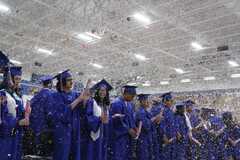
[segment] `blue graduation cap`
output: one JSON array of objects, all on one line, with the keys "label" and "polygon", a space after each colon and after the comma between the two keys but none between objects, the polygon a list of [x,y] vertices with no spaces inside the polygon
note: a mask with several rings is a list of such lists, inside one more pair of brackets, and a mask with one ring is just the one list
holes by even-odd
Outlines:
[{"label": "blue graduation cap", "polygon": [[150,94],[139,94],[138,96],[138,100],[141,101],[147,100],[149,98]]},{"label": "blue graduation cap", "polygon": [[96,90],[101,88],[102,87],[106,88],[109,92],[111,90],[114,88],[104,79],[102,79],[102,80],[94,85],[91,89],[92,90]]},{"label": "blue graduation cap", "polygon": [[178,102],[175,107],[176,107],[177,110],[183,109],[185,105],[185,103],[183,102]]},{"label": "blue graduation cap", "polygon": [[191,100],[188,100],[184,102],[187,108],[189,108],[194,107],[192,106],[196,103],[195,102]]},{"label": "blue graduation cap", "polygon": [[0,67],[4,67],[8,65],[10,61],[6,55],[1,51],[0,52]]},{"label": "blue graduation cap", "polygon": [[68,69],[66,70],[61,72],[57,74],[57,75],[53,77],[54,78],[52,79],[57,78],[58,81],[69,78],[69,77],[73,77],[72,76],[69,72],[71,70]]},{"label": "blue graduation cap", "polygon": [[124,89],[123,93],[125,94],[128,93],[126,94],[136,95],[136,88],[138,87],[130,85],[126,85],[122,87],[124,88]]},{"label": "blue graduation cap", "polygon": [[200,113],[201,112],[200,109],[195,109],[193,110],[197,113]]},{"label": "blue graduation cap", "polygon": [[185,101],[185,104],[188,105],[194,105],[195,103],[195,102],[191,100],[189,100]]},{"label": "blue graduation cap", "polygon": [[173,99],[171,92],[166,92],[168,93],[165,93],[161,95],[162,99],[162,101],[168,101]]},{"label": "blue graduation cap", "polygon": [[233,119],[232,114],[231,112],[224,112],[222,115],[223,120],[232,120]]},{"label": "blue graduation cap", "polygon": [[220,128],[224,127],[224,125],[223,121],[220,117],[214,116],[215,117],[211,117],[210,120],[211,125],[212,125],[218,128],[218,129],[222,129]]},{"label": "blue graduation cap", "polygon": [[20,66],[14,66],[10,67],[10,72],[12,76],[21,76],[22,74],[22,67]]},{"label": "blue graduation cap", "polygon": [[39,79],[41,83],[50,83],[53,79],[54,78],[50,75],[45,75],[41,77],[39,78],[41,79]]}]

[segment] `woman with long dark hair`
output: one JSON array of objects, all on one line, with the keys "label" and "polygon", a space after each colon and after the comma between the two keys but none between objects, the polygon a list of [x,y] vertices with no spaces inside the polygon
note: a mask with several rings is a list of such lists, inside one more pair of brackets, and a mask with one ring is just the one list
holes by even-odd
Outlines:
[{"label": "woman with long dark hair", "polygon": [[27,115],[29,111],[26,112],[25,109],[23,101],[22,96],[20,85],[22,73],[22,67],[16,66],[12,66],[14,67],[10,67],[10,71],[12,83],[12,87],[11,85],[7,90],[8,92],[12,97],[15,101],[17,107],[16,108],[16,117],[18,121],[23,119],[24,123],[22,126],[17,126],[13,132],[14,135],[15,133],[14,143],[13,141],[14,147],[14,155],[16,155],[16,160],[21,160],[22,155],[23,153],[22,149],[23,145],[22,146],[25,127],[23,126],[28,126],[29,124],[29,118]]},{"label": "woman with long dark hair", "polygon": [[87,113],[88,125],[90,137],[88,144],[88,160],[107,160],[108,140],[109,135],[108,132],[109,122],[108,124],[109,106],[110,104],[109,91],[112,90],[112,86],[105,80],[104,79],[92,87],[92,90],[95,90],[94,103],[95,104],[91,107],[87,108]]},{"label": "woman with long dark hair", "polygon": [[7,57],[2,53],[0,53],[1,63],[1,70],[5,76],[1,85],[0,98],[0,132],[0,150],[1,160],[21,160],[22,154],[22,140],[24,132],[23,131],[23,126],[29,126],[29,121],[25,114],[25,110],[23,106],[23,102],[21,97],[20,88],[21,75],[22,75],[21,67],[16,67],[16,66],[9,68],[9,61]]}]

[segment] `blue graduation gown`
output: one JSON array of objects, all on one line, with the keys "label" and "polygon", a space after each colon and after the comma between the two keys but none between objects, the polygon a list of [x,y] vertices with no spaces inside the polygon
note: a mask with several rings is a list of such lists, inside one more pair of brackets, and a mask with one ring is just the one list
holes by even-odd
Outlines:
[{"label": "blue graduation gown", "polygon": [[[87,136],[88,138],[88,150],[87,159],[90,160],[108,160],[107,154],[108,146],[108,139],[109,131],[108,133],[109,125],[107,124],[103,124],[100,119],[100,117],[96,117],[93,112],[93,101],[91,98],[87,103],[87,108],[86,106],[87,111],[86,111],[88,127],[88,132],[89,136]],[[98,139],[94,141],[90,136],[91,132],[97,132],[100,128],[100,134]],[[104,109],[102,106],[102,112]],[[108,112],[108,110],[104,111]]]},{"label": "blue graduation gown", "polygon": [[14,160],[16,159],[14,154],[13,153],[14,146],[13,145],[13,141],[15,137],[13,137],[12,132],[16,127],[17,123],[17,119],[10,113],[8,111],[7,103],[6,103],[2,105],[0,109],[1,114],[0,135],[0,150],[1,160]]},{"label": "blue graduation gown", "polygon": [[[169,139],[174,138],[175,140],[176,136],[176,130],[175,123],[174,112],[168,107],[167,106],[163,106],[164,112],[163,110],[163,115],[164,117],[160,124],[160,127],[163,132],[163,136],[164,135]],[[164,143],[164,146],[162,150],[161,157],[162,155],[163,159],[173,159],[174,155],[175,155],[174,146],[174,142],[171,143],[166,145]]]},{"label": "blue graduation gown", "polygon": [[[222,155],[224,147],[222,143],[222,135],[216,137],[214,134],[210,133],[210,131],[212,127],[212,124],[211,127],[205,128],[203,126],[199,132],[199,133],[201,136],[201,148],[200,155],[201,159],[215,160],[220,158],[218,157],[224,157],[224,155]],[[206,122],[211,124],[211,118]],[[218,128],[217,126],[216,130]]]},{"label": "blue graduation gown", "polygon": [[[153,143],[152,146],[152,153],[153,157],[152,158],[153,160],[157,160],[162,159],[162,156],[159,154],[162,152],[162,148],[163,142],[162,143],[163,135],[163,131],[161,129],[159,124],[153,123],[152,130],[152,137],[153,135],[152,140],[153,138],[152,143]],[[160,112],[162,108],[162,106],[160,105],[156,105],[158,106],[153,106],[151,109],[151,113],[152,117],[157,116]]]},{"label": "blue graduation gown", "polygon": [[[224,150],[225,146],[224,143],[224,139],[223,134],[218,135],[220,136],[213,135],[211,132],[209,135],[210,138],[209,143],[209,159],[217,160],[218,159],[223,159],[224,157]],[[216,132],[216,131],[220,131],[224,126],[224,124],[221,118],[216,116],[214,116],[210,118],[211,128],[213,130]]]},{"label": "blue graduation gown", "polygon": [[54,136],[54,147],[53,160],[68,160],[70,156],[70,153],[73,158],[73,160],[79,160],[80,158],[80,110],[78,106],[76,107],[72,110],[70,106],[71,103],[77,98],[79,94],[73,91],[67,93],[63,92],[57,92],[52,94],[52,103],[51,110],[52,116],[51,118],[53,122]]},{"label": "blue graduation gown", "polygon": [[229,127],[225,129],[226,140],[226,144],[228,144],[228,148],[226,148],[226,150],[228,157],[231,156],[232,156],[236,159],[238,159],[236,160],[240,159],[240,143],[239,143],[235,146],[230,145],[229,141],[228,143],[228,138],[230,138],[235,141],[240,138],[240,127],[236,125],[231,128]]},{"label": "blue graduation gown", "polygon": [[80,106],[80,127],[81,125],[80,132],[80,142],[81,146],[85,146],[83,147],[81,147],[81,160],[87,160],[88,156],[88,145],[90,137],[89,130],[88,120],[87,111],[88,106],[91,106],[92,105],[92,101],[86,101],[88,102],[84,105],[86,106]]},{"label": "blue graduation gown", "polygon": [[[12,147],[13,154],[12,152],[13,158],[15,160],[21,160],[22,158],[23,153],[22,148],[23,144],[24,128],[25,127],[21,126],[16,125],[14,136],[13,141],[13,149]],[[11,94],[14,99],[15,100],[17,105],[16,111],[16,115],[17,123],[20,120],[25,118],[25,111],[23,101],[21,97],[19,96],[15,93],[15,92]]]},{"label": "blue graduation gown", "polygon": [[138,126],[140,121],[141,123],[142,121],[142,127],[141,132],[137,141],[137,159],[140,160],[150,160],[153,155],[152,154],[152,127],[153,129],[152,124],[153,124],[151,120],[151,114],[142,107],[141,106],[139,110],[136,114],[136,122]]},{"label": "blue graduation gown", "polygon": [[[194,143],[189,141],[188,148],[188,158],[192,160],[195,160],[199,158],[200,156],[200,152],[199,154],[200,149],[198,145]],[[191,124],[192,128],[196,128],[201,122],[201,120],[197,115],[195,112],[191,112],[193,113],[188,114]],[[193,137],[199,141],[200,140],[200,136],[199,131],[193,131],[192,133]]]},{"label": "blue graduation gown", "polygon": [[[95,116],[93,112],[94,107],[93,104],[93,100],[91,99],[89,100],[88,100],[86,108],[87,110],[87,116],[88,132],[89,136],[88,137],[88,145],[87,160],[104,160],[102,156],[103,154],[103,147],[102,149],[103,141],[103,132],[102,123],[100,117]],[[91,137],[90,135],[92,130],[92,132],[97,132],[100,128],[100,133],[99,137],[95,142]]]},{"label": "blue graduation gown", "polygon": [[187,154],[186,154],[188,142],[189,142],[188,133],[189,133],[189,129],[186,123],[185,116],[183,115],[175,115],[175,122],[176,132],[180,134],[182,138],[177,140],[176,141],[173,148],[175,153],[174,155],[174,159],[177,160],[186,160],[187,158]]},{"label": "blue graduation gown", "polygon": [[[131,138],[128,132],[130,128],[131,129],[132,129],[136,128],[135,124],[134,115],[134,108],[133,104],[129,102],[126,104],[123,98],[119,96],[111,105],[110,111],[110,115],[112,126],[112,132],[113,136],[111,141],[113,149],[113,155],[112,159],[115,160],[126,160],[131,159]],[[116,114],[122,114],[125,116],[123,117],[118,117],[112,118],[113,114],[114,116]]]},{"label": "blue graduation gown", "polygon": [[51,94],[52,96],[53,91],[49,89],[45,88],[42,89],[42,90],[31,99],[31,107],[30,124],[31,130],[32,128],[36,136],[40,135],[40,133],[49,128],[50,119],[49,118],[50,110],[49,108],[51,104],[50,99]]}]

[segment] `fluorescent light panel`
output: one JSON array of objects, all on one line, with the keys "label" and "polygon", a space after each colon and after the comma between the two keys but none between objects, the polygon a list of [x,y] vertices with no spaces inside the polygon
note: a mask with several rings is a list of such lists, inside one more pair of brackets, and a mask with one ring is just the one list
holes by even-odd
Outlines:
[{"label": "fluorescent light panel", "polygon": [[186,72],[181,69],[179,68],[174,68],[177,73],[182,74]]},{"label": "fluorescent light panel", "polygon": [[88,43],[93,42],[97,40],[99,40],[103,38],[99,36],[90,32],[83,32],[85,33],[80,33],[76,35],[76,39],[77,38],[84,41]]},{"label": "fluorescent light panel", "polygon": [[163,85],[169,85],[169,81],[161,81],[160,84]]},{"label": "fluorescent light panel", "polygon": [[6,13],[10,12],[10,8],[6,5],[0,2],[0,12],[5,13]]},{"label": "fluorescent light panel", "polygon": [[195,50],[200,50],[204,49],[202,45],[197,42],[192,42],[191,45]]},{"label": "fluorescent light panel", "polygon": [[191,79],[183,79],[182,78],[181,83],[187,83],[191,82]]},{"label": "fluorescent light panel", "polygon": [[10,59],[10,62],[18,65],[22,65],[22,62],[16,60]]},{"label": "fluorescent light panel", "polygon": [[229,60],[228,62],[231,67],[238,67],[240,65],[235,61]]},{"label": "fluorescent light panel", "polygon": [[134,55],[138,60],[145,61],[149,59],[144,56],[139,54],[134,54]]},{"label": "fluorescent light panel", "polygon": [[204,80],[209,81],[217,79],[213,76],[208,76],[210,77],[204,77]]},{"label": "fluorescent light panel", "polygon": [[82,40],[86,42],[90,42],[94,41],[93,38],[88,35],[87,35],[83,33],[79,33],[81,34],[77,34],[76,38],[77,36],[77,38]]},{"label": "fluorescent light panel", "polygon": [[232,73],[231,78],[240,78],[240,74],[233,74]]},{"label": "fluorescent light panel", "polygon": [[49,54],[47,55],[52,55],[54,53],[50,50],[48,50],[43,48],[39,48],[36,50],[40,53]]},{"label": "fluorescent light panel", "polygon": [[90,32],[86,32],[86,34],[97,39],[101,39],[103,38],[99,36]]},{"label": "fluorescent light panel", "polygon": [[151,22],[150,18],[143,14],[139,13],[135,13],[133,16],[135,19],[145,24],[146,25],[150,24]]},{"label": "fluorescent light panel", "polygon": [[95,63],[89,63],[94,67],[100,69],[104,68],[103,67],[102,65]]}]

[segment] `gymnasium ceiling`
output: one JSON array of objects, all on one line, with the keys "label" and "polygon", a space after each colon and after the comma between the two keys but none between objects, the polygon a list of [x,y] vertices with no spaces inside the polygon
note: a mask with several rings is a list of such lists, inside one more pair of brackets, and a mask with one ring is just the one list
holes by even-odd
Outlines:
[{"label": "gymnasium ceiling", "polygon": [[115,86],[130,83],[135,84],[147,92],[182,91],[214,89],[233,88],[240,88],[239,78],[232,78],[240,76],[240,0],[234,0],[0,0],[0,48],[16,63],[24,67],[24,77],[29,79],[32,73],[43,74],[54,74],[64,69],[70,68],[75,79],[84,82],[89,78],[95,81],[105,78]]}]

